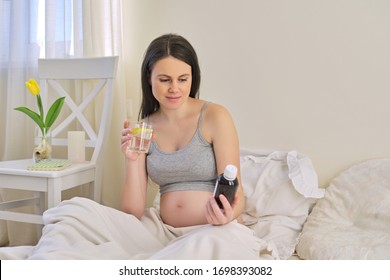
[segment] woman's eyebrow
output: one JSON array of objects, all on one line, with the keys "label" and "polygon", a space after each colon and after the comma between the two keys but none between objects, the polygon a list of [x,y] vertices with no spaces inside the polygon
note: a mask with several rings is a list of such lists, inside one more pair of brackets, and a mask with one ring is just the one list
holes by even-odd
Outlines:
[{"label": "woman's eyebrow", "polygon": [[[171,78],[171,76],[166,74],[158,74],[157,77],[166,77]],[[187,77],[191,75],[189,74],[185,73],[187,74],[182,74],[178,76],[180,77]]]}]

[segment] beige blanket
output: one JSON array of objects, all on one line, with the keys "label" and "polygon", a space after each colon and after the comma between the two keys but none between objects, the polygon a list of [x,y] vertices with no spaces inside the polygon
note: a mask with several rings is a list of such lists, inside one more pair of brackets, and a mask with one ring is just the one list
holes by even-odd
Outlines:
[{"label": "beige blanket", "polygon": [[0,248],[0,259],[272,259],[272,252],[267,252],[267,242],[253,235],[253,231],[245,226],[235,222],[222,226],[207,225],[181,228],[175,228],[162,223],[157,210],[153,208],[147,209],[143,218],[139,220],[132,216],[112,208],[106,207],[86,198],[75,198],[62,202],[59,206],[46,211],[44,215],[44,227],[42,237],[36,246]]}]

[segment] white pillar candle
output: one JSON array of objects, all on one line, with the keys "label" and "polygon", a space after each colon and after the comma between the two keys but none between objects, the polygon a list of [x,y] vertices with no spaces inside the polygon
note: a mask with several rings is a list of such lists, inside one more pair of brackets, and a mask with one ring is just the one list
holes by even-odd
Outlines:
[{"label": "white pillar candle", "polygon": [[78,163],[86,161],[85,160],[85,132],[83,131],[68,131],[68,160],[69,160],[74,163]]}]

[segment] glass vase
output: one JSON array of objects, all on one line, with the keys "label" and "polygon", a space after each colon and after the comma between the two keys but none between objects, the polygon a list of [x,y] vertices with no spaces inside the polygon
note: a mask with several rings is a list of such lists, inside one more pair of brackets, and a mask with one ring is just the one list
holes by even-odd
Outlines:
[{"label": "glass vase", "polygon": [[46,128],[43,129],[43,132],[38,126],[35,132],[35,143],[36,145],[33,150],[33,159],[35,163],[42,161],[50,161],[52,158],[51,134],[50,130],[46,130]]}]

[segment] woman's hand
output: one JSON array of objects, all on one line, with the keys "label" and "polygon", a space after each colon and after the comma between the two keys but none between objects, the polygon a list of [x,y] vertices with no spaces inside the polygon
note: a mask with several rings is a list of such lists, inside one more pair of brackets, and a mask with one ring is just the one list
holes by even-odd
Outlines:
[{"label": "woman's hand", "polygon": [[131,151],[128,148],[129,142],[133,136],[132,137],[131,130],[129,127],[129,122],[130,121],[126,120],[124,122],[124,127],[121,133],[122,137],[121,138],[121,150],[125,157],[131,160],[137,160],[139,155],[139,153]]},{"label": "woman's hand", "polygon": [[221,225],[226,224],[230,222],[234,219],[233,212],[234,207],[237,205],[238,201],[238,196],[236,195],[232,204],[231,206],[227,199],[224,195],[220,195],[220,200],[223,206],[223,209],[220,209],[214,197],[212,195],[210,198],[206,206],[206,216],[208,223],[215,225]]}]

